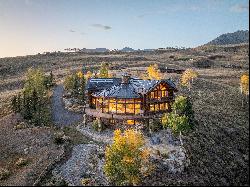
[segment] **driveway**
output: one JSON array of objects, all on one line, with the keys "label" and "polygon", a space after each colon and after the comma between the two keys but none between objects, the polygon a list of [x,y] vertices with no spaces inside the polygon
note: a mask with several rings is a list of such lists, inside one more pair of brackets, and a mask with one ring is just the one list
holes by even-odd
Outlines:
[{"label": "driveway", "polygon": [[54,87],[52,99],[52,116],[54,124],[61,127],[63,126],[67,126],[73,124],[82,120],[82,114],[72,112],[65,109],[64,106],[62,98],[64,89],[62,85],[58,85]]}]

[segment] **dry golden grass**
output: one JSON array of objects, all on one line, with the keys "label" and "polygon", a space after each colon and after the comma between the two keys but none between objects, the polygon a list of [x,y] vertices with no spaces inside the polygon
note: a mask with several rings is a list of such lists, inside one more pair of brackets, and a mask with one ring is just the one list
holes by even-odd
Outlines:
[{"label": "dry golden grass", "polygon": [[[152,177],[148,179],[146,185],[176,185],[180,184],[185,185],[247,185],[249,182],[249,171],[248,167],[249,157],[249,108],[247,104],[242,108],[241,101],[242,97],[239,91],[239,79],[243,72],[249,71],[248,49],[243,46],[233,52],[220,47],[214,50],[198,48],[194,50],[161,52],[113,54],[87,54],[79,53],[40,55],[23,57],[0,59],[0,118],[10,113],[10,99],[21,87],[21,81],[24,77],[24,72],[31,67],[37,67],[41,68],[48,73],[52,70],[58,83],[62,81],[66,75],[83,67],[87,70],[97,70],[101,63],[105,61],[110,63],[110,67],[114,67],[114,73],[129,72],[134,76],[138,77],[142,74],[146,73],[146,68],[151,64],[157,64],[164,67],[183,69],[189,68],[193,68],[200,74],[195,81],[190,92],[180,87],[178,83],[181,75],[167,73],[163,74],[163,78],[172,78],[177,85],[180,94],[191,96],[194,106],[195,116],[197,123],[193,132],[185,137],[185,145],[190,155],[191,162],[190,167],[186,169],[184,173],[180,174],[170,175],[163,171],[159,171]],[[193,67],[193,61],[211,56],[221,54],[225,56],[224,60],[218,59],[214,60],[214,67],[207,69],[199,69]],[[222,68],[221,65],[241,65],[243,69]],[[186,57],[195,59],[185,61],[177,59],[185,59]]]}]

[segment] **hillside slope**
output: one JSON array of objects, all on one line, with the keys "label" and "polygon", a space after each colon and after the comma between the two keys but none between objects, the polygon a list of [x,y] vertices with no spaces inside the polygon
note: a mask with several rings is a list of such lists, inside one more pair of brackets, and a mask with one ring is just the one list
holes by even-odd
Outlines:
[{"label": "hillside slope", "polygon": [[220,36],[213,40],[207,43],[207,45],[223,45],[234,44],[249,43],[249,32],[248,30],[244,31],[242,30],[238,30],[240,31],[237,31],[233,33],[228,33],[220,35]]}]

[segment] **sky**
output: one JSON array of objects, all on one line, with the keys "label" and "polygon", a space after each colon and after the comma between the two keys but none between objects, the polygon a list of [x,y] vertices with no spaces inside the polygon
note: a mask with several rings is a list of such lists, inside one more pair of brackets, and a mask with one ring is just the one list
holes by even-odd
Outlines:
[{"label": "sky", "polygon": [[111,49],[120,49],[127,46],[136,49],[141,49],[182,46],[185,47],[195,47],[206,43],[220,35],[225,33],[234,32],[238,30],[248,30],[249,26],[249,0],[0,0],[0,57],[19,56],[41,53],[47,51],[62,51],[66,48],[96,48],[103,47]]}]

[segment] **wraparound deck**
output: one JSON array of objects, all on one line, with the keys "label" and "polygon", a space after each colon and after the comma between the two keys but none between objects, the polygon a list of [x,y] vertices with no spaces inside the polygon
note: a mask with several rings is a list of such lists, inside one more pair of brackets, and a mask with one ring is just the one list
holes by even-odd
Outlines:
[{"label": "wraparound deck", "polygon": [[[155,115],[159,115],[165,112],[162,111],[163,112],[153,113],[148,113],[147,115],[143,114],[136,115],[130,114],[132,115],[124,114],[116,114],[108,113],[104,113],[95,109],[93,109],[88,107],[84,109],[86,110],[85,111],[86,115],[94,117],[104,118],[109,119],[128,120],[134,120],[149,119],[153,117]],[[168,111],[164,111],[166,112]]]}]

